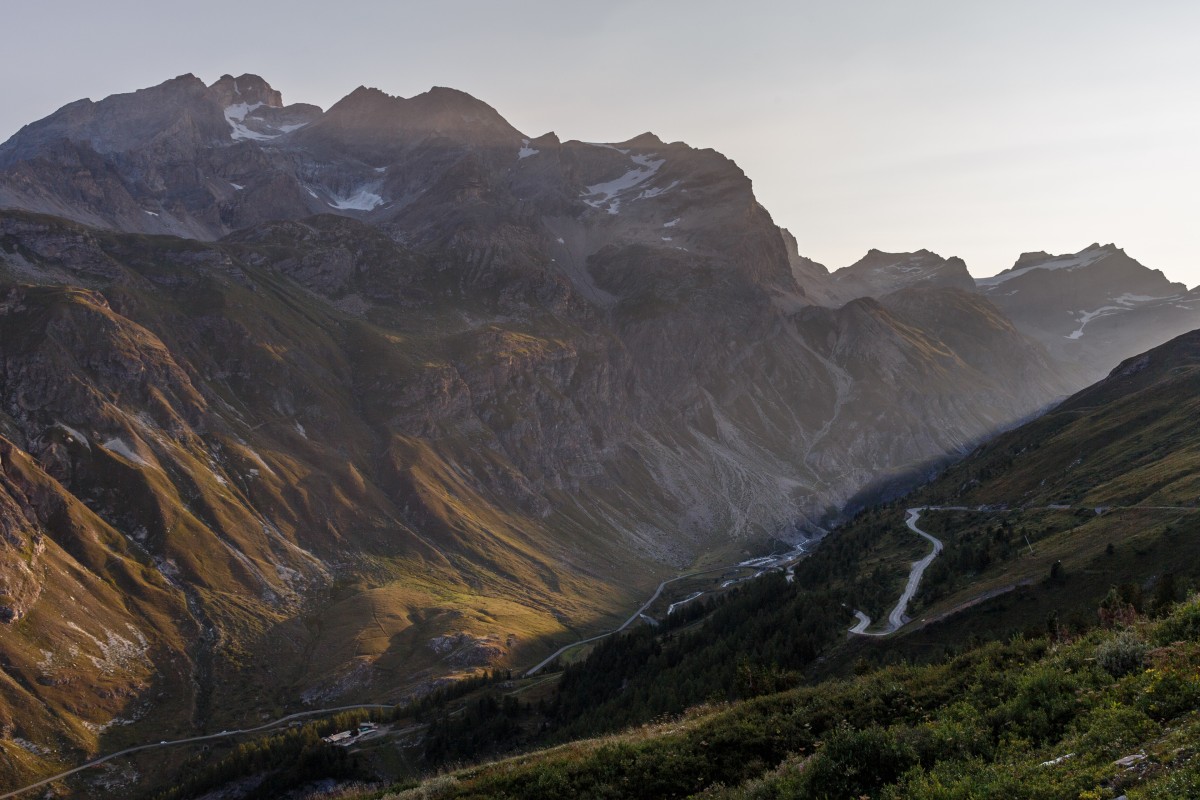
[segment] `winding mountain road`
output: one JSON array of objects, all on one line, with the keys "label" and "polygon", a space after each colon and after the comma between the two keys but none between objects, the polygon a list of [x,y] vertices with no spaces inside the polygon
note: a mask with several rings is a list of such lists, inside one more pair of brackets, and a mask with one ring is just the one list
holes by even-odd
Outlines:
[{"label": "winding mountain road", "polygon": [[[861,611],[855,609],[856,624],[847,631],[851,634],[869,636],[889,636],[908,622],[907,607],[915,593],[926,569],[943,549],[943,543],[917,526],[921,513],[928,511],[968,511],[973,509],[963,506],[926,506],[907,509],[905,523],[910,529],[933,544],[933,549],[927,556],[913,564],[906,587],[889,615],[887,627],[883,631],[868,632],[872,619]],[[1193,512],[1200,511],[1196,506],[1168,506],[1140,505],[1107,507],[1077,506],[1066,504],[1052,504],[1044,506],[1025,506],[1021,510],[1043,510],[1068,511],[1089,510],[1099,514],[1117,510],[1163,510]],[[995,510],[980,506],[976,511]]]},{"label": "winding mountain road", "polygon": [[[797,550],[786,553],[782,556],[773,556],[757,558],[731,565],[725,565],[687,573],[662,581],[648,600],[617,628],[565,645],[524,673],[524,677],[532,677],[568,650],[614,635],[623,631],[640,618],[643,614],[659,597],[667,585],[685,579],[715,572],[727,571],[740,568],[751,568],[767,566],[780,567],[804,555],[805,550],[802,544]],[[689,597],[688,601],[696,599],[702,592]],[[671,610],[682,603],[672,604]]]},{"label": "winding mountain road", "polygon": [[932,510],[963,510],[959,509],[924,507],[907,508],[905,521],[908,528],[933,544],[933,549],[927,556],[913,563],[905,589],[889,615],[887,627],[883,631],[873,632],[866,631],[872,620],[864,613],[855,609],[855,615],[858,621],[848,632],[852,634],[870,636],[886,636],[892,634],[909,621],[907,614],[907,607],[917,590],[926,569],[943,549],[943,542],[916,526],[922,512]]}]

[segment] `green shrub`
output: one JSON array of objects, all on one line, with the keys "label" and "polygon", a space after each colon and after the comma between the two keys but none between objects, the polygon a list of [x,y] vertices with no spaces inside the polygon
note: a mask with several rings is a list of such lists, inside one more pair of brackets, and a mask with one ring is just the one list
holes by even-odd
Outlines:
[{"label": "green shrub", "polygon": [[1200,596],[1194,596],[1186,602],[1177,607],[1157,628],[1154,636],[1156,644],[1165,645],[1177,641],[1193,641],[1200,640]]},{"label": "green shrub", "polygon": [[1200,657],[1200,646],[1188,643],[1160,649],[1154,653],[1155,665],[1138,676],[1136,685],[1141,689],[1137,696],[1137,705],[1154,719],[1164,720],[1200,707],[1200,674],[1197,674],[1196,664]]},{"label": "green shrub", "polygon": [[1079,732],[1070,745],[1065,748],[1072,751],[1093,754],[1108,759],[1113,759],[1126,755],[1159,734],[1160,728],[1144,711],[1133,707],[1114,704],[1095,709],[1077,720],[1072,727]]},{"label": "green shrub", "polygon": [[1132,631],[1125,631],[1115,637],[1107,639],[1096,648],[1096,663],[1113,678],[1120,678],[1128,674],[1142,670],[1145,666],[1147,647]]},{"label": "green shrub", "polygon": [[894,782],[905,772],[917,763],[917,752],[894,728],[886,729],[874,725],[860,730],[841,728],[832,733],[803,773],[811,797],[822,798],[841,798],[875,794],[883,786]]},{"label": "green shrub", "polygon": [[995,711],[993,723],[997,730],[1004,730],[1007,737],[1014,740],[1023,739],[1037,746],[1056,739],[1065,731],[1067,725],[1079,712],[1079,699],[1075,691],[1081,686],[1078,673],[1067,674],[1056,665],[1044,662],[1033,666],[1018,675],[1016,682],[1016,694]]}]

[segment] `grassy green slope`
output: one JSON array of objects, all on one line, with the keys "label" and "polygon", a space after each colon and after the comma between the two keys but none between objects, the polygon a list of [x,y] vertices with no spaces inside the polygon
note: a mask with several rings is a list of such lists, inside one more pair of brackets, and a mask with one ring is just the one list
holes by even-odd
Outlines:
[{"label": "grassy green slope", "polygon": [[445,774],[417,787],[350,796],[390,799],[511,798],[843,798],[1113,798],[1123,793],[1132,799],[1191,797],[1200,787],[1200,763],[1194,746],[1200,725],[1195,709],[1200,701],[1200,599],[1192,599],[1161,621],[1129,617],[1125,625],[1067,639],[1019,639],[980,646],[938,665],[887,667],[856,678],[828,682],[727,706],[700,706],[678,719]]}]

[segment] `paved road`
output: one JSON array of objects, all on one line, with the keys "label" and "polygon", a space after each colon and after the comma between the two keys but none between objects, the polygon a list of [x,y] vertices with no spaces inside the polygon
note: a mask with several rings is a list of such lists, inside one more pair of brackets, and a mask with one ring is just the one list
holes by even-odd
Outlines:
[{"label": "paved road", "polygon": [[597,641],[623,631],[640,618],[643,613],[657,600],[666,586],[677,581],[709,573],[729,570],[742,565],[728,565],[684,574],[661,582],[648,600],[617,628],[565,645],[557,650],[545,659],[524,673],[525,678],[535,675],[561,655],[567,651],[581,645]]},{"label": "paved road", "polygon": [[[930,554],[913,564],[905,590],[889,615],[887,629],[877,632],[869,632],[865,629],[872,623],[870,617],[857,609],[854,613],[858,622],[848,630],[850,634],[873,636],[886,636],[893,633],[909,621],[906,613],[908,605],[915,593],[925,570],[943,549],[942,542],[919,528],[916,523],[924,511],[954,511],[985,510],[1008,511],[1007,507],[999,508],[939,507],[926,506],[907,509],[906,524],[911,530],[931,542],[934,547]],[[1098,514],[1116,510],[1141,510],[1200,511],[1200,507],[1188,506],[1158,506],[1142,505],[1103,507],[1052,504],[1040,507],[1030,506],[1020,510],[1058,510],[1065,511],[1085,509]]]},{"label": "paved road", "polygon": [[225,731],[218,733],[173,740],[166,740],[155,743],[135,746],[97,758],[74,768],[0,795],[0,800],[6,800],[102,764],[113,759],[143,751],[220,739],[272,729],[288,722],[306,717],[326,715],[343,711],[366,709],[392,709],[395,705],[362,704],[319,709],[291,714],[256,727]]},{"label": "paved road", "polygon": [[905,589],[889,615],[887,628],[879,632],[867,632],[866,628],[870,625],[871,621],[867,615],[857,609],[854,613],[859,621],[848,631],[852,634],[876,636],[885,636],[893,633],[908,622],[907,607],[916,592],[925,571],[932,562],[943,549],[943,545],[941,541],[919,528],[916,524],[922,512],[929,510],[964,510],[955,508],[916,507],[907,509],[905,522],[908,528],[933,544],[933,550],[921,560],[913,563]]},{"label": "paved road", "polygon": [[933,550],[924,558],[914,563],[904,592],[889,616],[889,629],[896,630],[908,621],[907,608],[918,587],[924,572],[932,562],[943,549],[943,545],[941,541],[919,528],[916,524],[924,508],[911,508],[907,510],[906,525],[913,531],[933,544]]},{"label": "paved road", "polygon": [[[619,627],[563,646],[535,666],[525,672],[523,676],[528,677],[536,674],[565,652],[578,646],[599,640],[623,631],[639,618],[659,597],[667,585],[685,579],[715,572],[721,572],[741,568],[758,568],[762,567],[781,568],[803,557],[807,552],[804,543],[796,549],[778,556],[765,556],[733,564],[687,573],[662,581],[648,600]],[[755,577],[769,570],[763,569],[754,576]],[[698,594],[688,599],[695,599]],[[673,607],[682,603],[675,603]]]}]

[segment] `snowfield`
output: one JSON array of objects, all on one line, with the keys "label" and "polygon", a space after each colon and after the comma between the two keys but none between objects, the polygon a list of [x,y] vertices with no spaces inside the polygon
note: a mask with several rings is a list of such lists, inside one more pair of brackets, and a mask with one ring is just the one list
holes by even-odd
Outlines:
[{"label": "snowfield", "polygon": [[1075,254],[1057,256],[1038,264],[1004,272],[988,278],[976,279],[976,285],[980,287],[994,287],[1012,279],[1036,270],[1074,270],[1095,263],[1109,255],[1111,251],[1099,245],[1093,245]]},{"label": "snowfield", "polygon": [[[598,210],[606,210],[609,215],[618,215],[623,196],[650,180],[667,160],[657,159],[651,154],[630,156],[631,160],[636,166],[617,178],[606,182],[587,186],[582,194],[585,203]],[[669,187],[658,190],[650,189],[641,193],[636,199],[657,196],[678,184],[677,180]],[[625,154],[629,151],[617,151]],[[647,191],[655,193],[649,195]]]},{"label": "snowfield", "polygon": [[371,211],[384,203],[383,198],[373,190],[378,189],[378,186],[364,187],[359,188],[356,192],[345,198],[335,196],[328,204],[332,207],[339,210],[350,210]]}]

